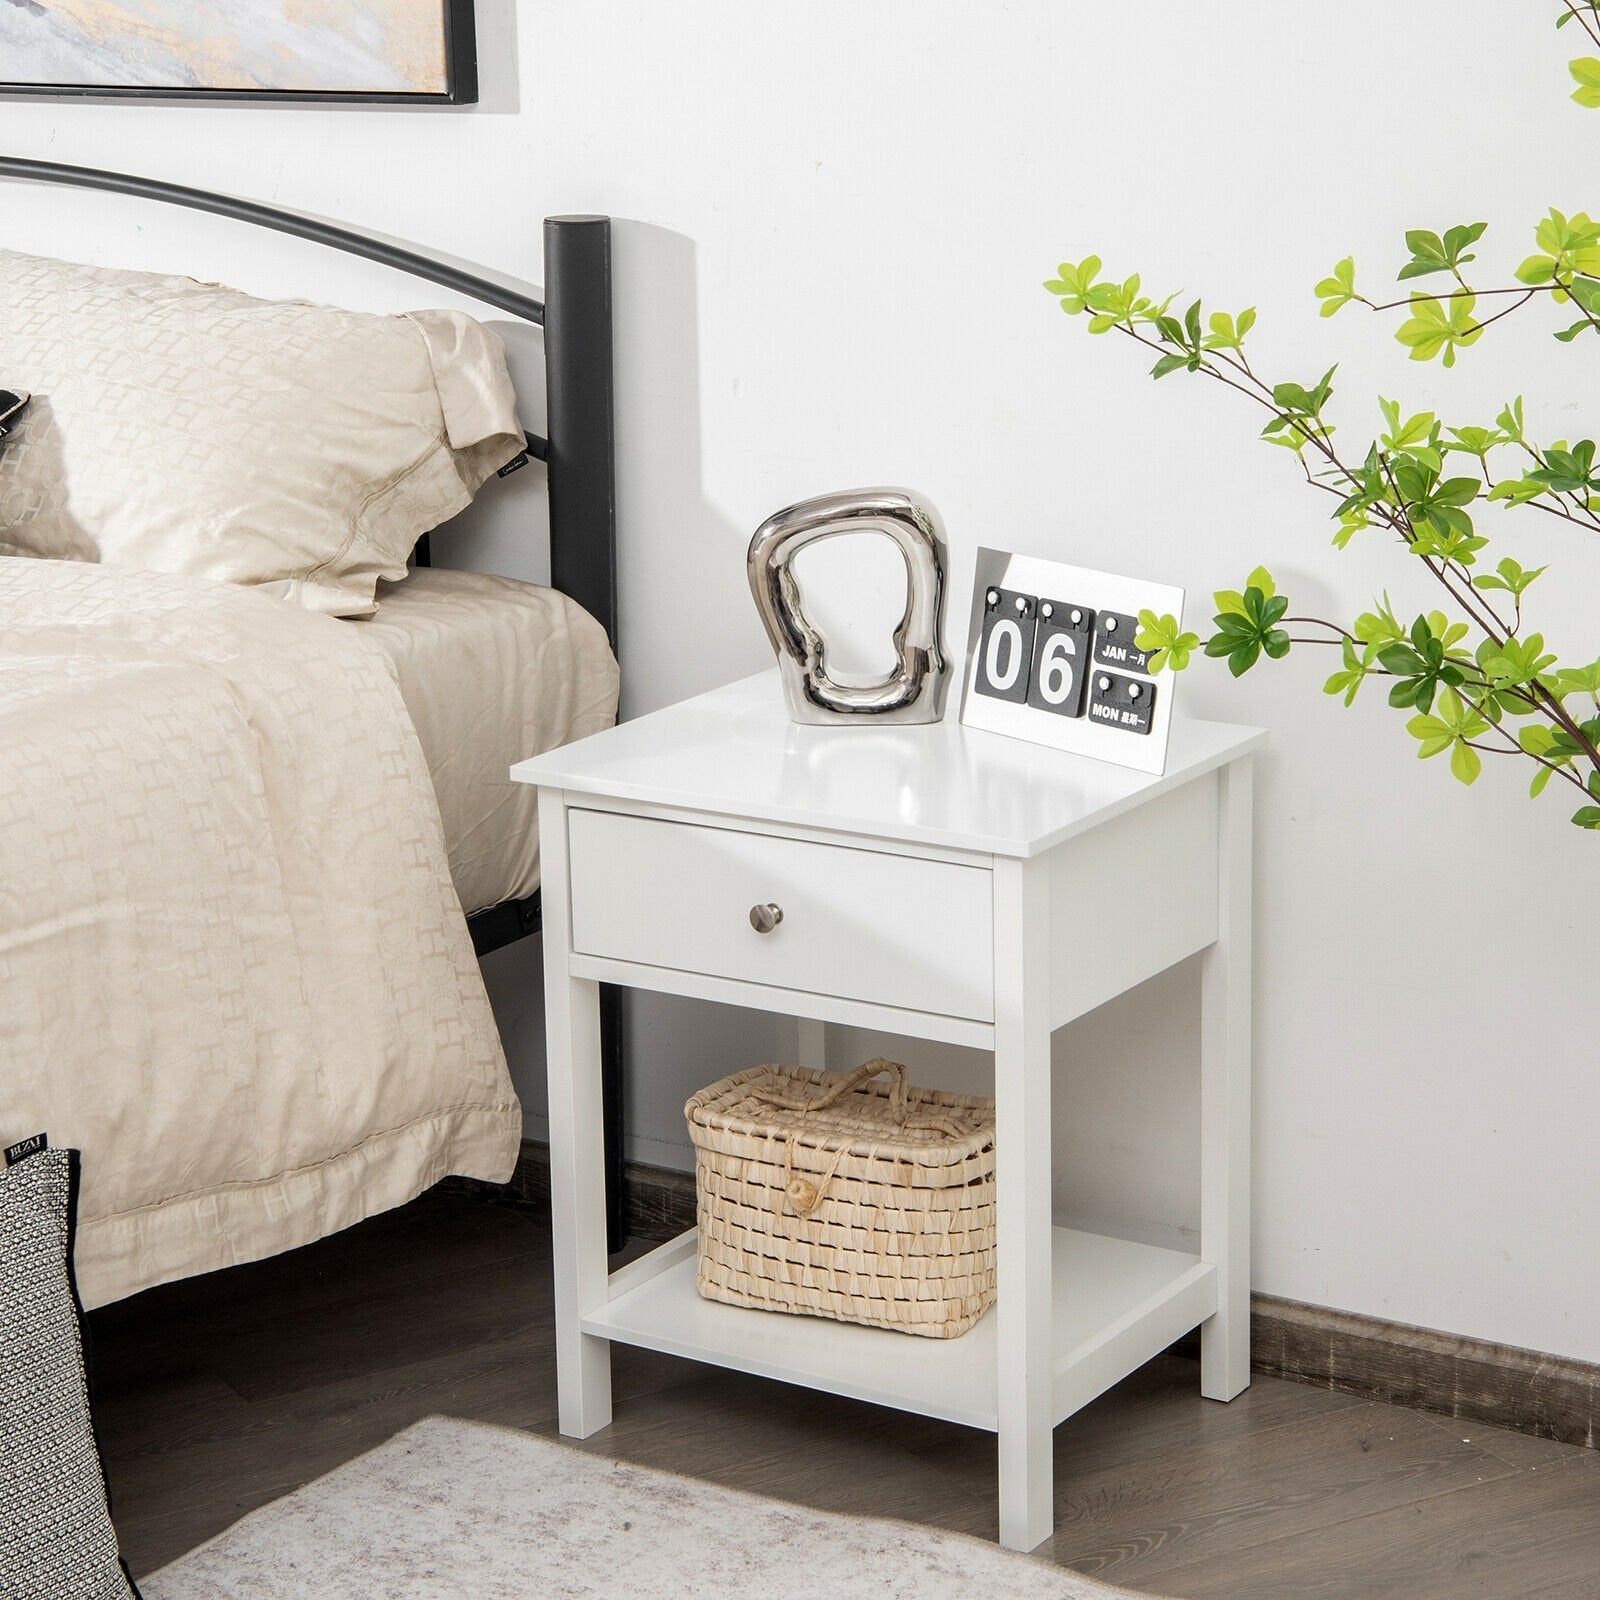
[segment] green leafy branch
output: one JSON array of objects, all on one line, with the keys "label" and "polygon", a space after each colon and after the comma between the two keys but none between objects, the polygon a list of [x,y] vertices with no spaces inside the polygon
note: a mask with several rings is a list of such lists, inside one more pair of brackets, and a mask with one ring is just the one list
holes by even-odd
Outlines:
[{"label": "green leafy branch", "polygon": [[[1571,98],[1587,108],[1600,107],[1600,59],[1586,57],[1569,60],[1569,69],[1578,86]],[[1600,46],[1600,0],[1562,0],[1563,9],[1555,24],[1558,29],[1576,21],[1596,46]]]},{"label": "green leafy branch", "polygon": [[[1379,399],[1383,428],[1359,456],[1336,445],[1330,411],[1336,367],[1309,383],[1267,380],[1255,371],[1245,345],[1257,322],[1255,309],[1208,312],[1198,298],[1176,315],[1176,294],[1159,302],[1144,292],[1140,276],[1106,278],[1099,256],[1061,265],[1045,287],[1094,334],[1118,333],[1151,351],[1156,380],[1183,371],[1223,384],[1266,412],[1261,436],[1295,454],[1308,485],[1335,499],[1333,544],[1341,550],[1370,529],[1389,535],[1426,573],[1448,605],[1401,622],[1387,596],[1348,624],[1290,613],[1269,572],[1257,567],[1241,591],[1218,591],[1212,637],[1183,632],[1177,618],[1141,613],[1136,643],[1151,654],[1151,670],[1184,670],[1197,650],[1226,662],[1235,677],[1302,644],[1338,649],[1341,664],[1323,686],[1351,706],[1368,678],[1387,679],[1390,707],[1411,713],[1406,725],[1424,760],[1448,751],[1450,771],[1464,784],[1477,781],[1485,754],[1509,755],[1533,765],[1532,796],[1556,780],[1577,788],[1585,801],[1571,820],[1600,832],[1600,664],[1563,665],[1524,620],[1524,596],[1545,571],[1504,555],[1487,571],[1488,538],[1475,519],[1481,505],[1534,510],[1600,532],[1600,473],[1594,440],[1538,442],[1528,435],[1523,399],[1510,400],[1492,424],[1444,425],[1432,411],[1407,415],[1396,401]],[[1315,289],[1324,318],[1357,301],[1375,311],[1407,310],[1395,336],[1415,360],[1452,365],[1489,327],[1538,300],[1577,307],[1580,319],[1555,334],[1567,343],[1600,326],[1600,222],[1554,210],[1536,228],[1537,252],[1522,260],[1512,286],[1474,287],[1465,274],[1487,229],[1482,222],[1408,232],[1399,283],[1448,274],[1450,288],[1409,290],[1400,300],[1376,301],[1359,291],[1353,258],[1345,257]],[[1575,21],[1600,47],[1600,0],[1565,0],[1559,26]],[[1572,62],[1581,105],[1600,105],[1600,59]],[[1480,317],[1479,304],[1499,301],[1501,308]]]}]

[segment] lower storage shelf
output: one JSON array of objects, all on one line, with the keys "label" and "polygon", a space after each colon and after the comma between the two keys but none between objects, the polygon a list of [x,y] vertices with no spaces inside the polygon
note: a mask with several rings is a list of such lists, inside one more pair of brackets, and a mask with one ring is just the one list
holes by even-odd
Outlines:
[{"label": "lower storage shelf", "polygon": [[[966,1334],[953,1340],[936,1340],[820,1319],[722,1305],[701,1299],[695,1288],[696,1230],[691,1230],[611,1276],[608,1302],[581,1319],[587,1334],[993,1431],[998,1421],[997,1306]],[[1053,1230],[1052,1312],[1055,1422],[1070,1415],[1215,1312],[1218,1305],[1217,1269],[1194,1255],[1058,1227]]]}]

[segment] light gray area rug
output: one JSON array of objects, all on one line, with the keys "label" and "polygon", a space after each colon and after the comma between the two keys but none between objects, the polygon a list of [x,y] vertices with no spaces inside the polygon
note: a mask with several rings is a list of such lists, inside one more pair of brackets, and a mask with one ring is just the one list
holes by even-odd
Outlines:
[{"label": "light gray area rug", "polygon": [[899,1523],[821,1513],[593,1455],[508,1429],[431,1417],[307,1487],[254,1513],[141,1585],[147,1600],[576,1600],[692,1600],[721,1596],[775,1600],[1102,1600],[1130,1593],[965,1536]]}]

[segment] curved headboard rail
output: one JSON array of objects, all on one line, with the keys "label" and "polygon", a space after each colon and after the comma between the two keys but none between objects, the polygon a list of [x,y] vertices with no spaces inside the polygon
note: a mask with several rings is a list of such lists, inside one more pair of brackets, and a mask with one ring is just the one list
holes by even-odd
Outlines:
[{"label": "curved headboard rail", "polygon": [[456,291],[544,327],[549,440],[529,436],[530,451],[548,464],[551,582],[600,620],[616,650],[618,611],[615,550],[615,473],[610,218],[590,215],[550,217],[544,221],[545,302],[424,253],[314,217],[244,199],[114,171],[0,155],[0,178],[112,192],[202,211],[292,235],[385,265]]},{"label": "curved headboard rail", "polygon": [[316,242],[349,254],[360,256],[452,289],[539,325],[546,321],[543,302],[418,251],[308,215],[235,197],[114,171],[0,155],[0,177],[119,193],[215,214]]}]

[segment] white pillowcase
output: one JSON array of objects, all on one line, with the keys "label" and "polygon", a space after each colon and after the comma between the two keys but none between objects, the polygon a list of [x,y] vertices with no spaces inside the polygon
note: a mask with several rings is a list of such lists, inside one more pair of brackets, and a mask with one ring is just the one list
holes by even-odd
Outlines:
[{"label": "white pillowcase", "polygon": [[0,250],[0,385],[34,395],[22,422],[0,448],[0,554],[89,561],[253,584],[332,615],[371,615],[377,579],[399,580],[417,538],[465,508],[483,481],[524,447],[502,345],[495,334],[464,314],[437,310],[385,317],[293,302],[269,302],[189,279],[84,266]]}]

